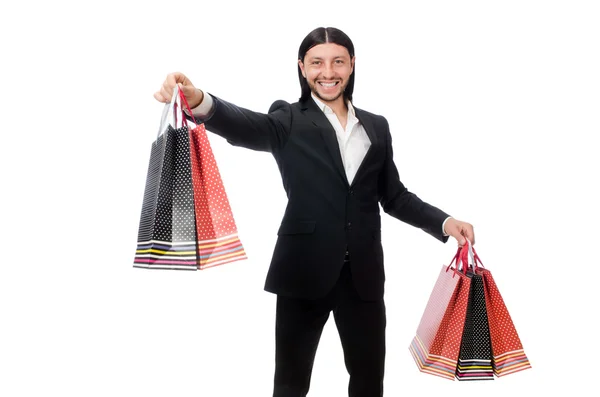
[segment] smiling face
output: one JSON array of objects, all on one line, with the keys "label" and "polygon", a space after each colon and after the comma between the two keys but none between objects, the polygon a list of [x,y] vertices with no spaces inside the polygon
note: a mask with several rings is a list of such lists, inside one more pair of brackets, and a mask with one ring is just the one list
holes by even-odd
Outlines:
[{"label": "smiling face", "polygon": [[354,57],[351,58],[347,49],[343,46],[332,43],[326,43],[317,45],[308,50],[303,59],[298,61],[299,66],[303,75],[311,89],[312,93],[326,104],[331,104],[339,101],[343,103],[343,94],[354,68]]}]

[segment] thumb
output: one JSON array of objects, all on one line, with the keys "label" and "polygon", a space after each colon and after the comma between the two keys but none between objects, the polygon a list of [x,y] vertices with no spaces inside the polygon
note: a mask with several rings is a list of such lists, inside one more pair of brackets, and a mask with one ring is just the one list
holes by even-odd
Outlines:
[{"label": "thumb", "polygon": [[191,84],[189,85],[178,83],[179,88],[185,97],[189,104],[192,109],[197,106],[201,103],[204,97],[204,93]]},{"label": "thumb", "polygon": [[467,242],[460,229],[458,228],[456,229],[455,229],[453,234],[452,235],[457,241],[459,246],[464,246]]},{"label": "thumb", "polygon": [[195,89],[195,87],[189,85],[185,85],[181,83],[178,83],[179,88],[187,98],[189,98],[194,91]]}]

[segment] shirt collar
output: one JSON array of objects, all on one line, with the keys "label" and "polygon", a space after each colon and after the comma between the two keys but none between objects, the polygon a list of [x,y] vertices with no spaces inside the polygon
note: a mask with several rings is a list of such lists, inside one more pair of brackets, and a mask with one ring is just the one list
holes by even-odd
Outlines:
[{"label": "shirt collar", "polygon": [[[331,108],[319,99],[312,93],[311,92],[311,96],[321,111],[326,114],[333,114],[333,112]],[[352,119],[356,119],[355,110],[350,101],[347,101],[348,113],[349,118]]]}]

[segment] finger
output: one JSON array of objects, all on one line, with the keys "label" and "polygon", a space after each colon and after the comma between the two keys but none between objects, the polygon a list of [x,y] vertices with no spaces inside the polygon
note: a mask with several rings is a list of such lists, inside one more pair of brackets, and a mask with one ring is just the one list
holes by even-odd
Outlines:
[{"label": "finger", "polygon": [[456,233],[452,234],[452,235],[457,241],[460,247],[463,247],[466,243],[466,241],[459,229],[458,229]]},{"label": "finger", "polygon": [[167,102],[165,98],[161,95],[160,90],[159,92],[155,92],[153,95],[156,100],[162,103],[166,103]]},{"label": "finger", "polygon": [[161,91],[162,96],[167,99],[167,102],[170,102],[172,99],[174,89],[178,82],[178,76],[183,76],[182,74],[178,73],[172,73],[168,75],[164,82]]},{"label": "finger", "polygon": [[177,78],[179,74],[177,73],[172,73],[168,75],[165,81],[165,85],[166,85],[172,90],[177,83],[179,82]]},{"label": "finger", "polygon": [[168,75],[166,81],[169,87],[169,88],[174,89],[175,85],[179,85],[181,87],[179,88],[186,87],[190,87],[194,85],[191,82],[184,74],[179,72],[175,72]]},{"label": "finger", "polygon": [[171,101],[172,100],[173,92],[173,88],[169,88],[166,83],[161,87],[160,94],[164,99],[165,97],[165,103],[167,103]]},{"label": "finger", "polygon": [[466,224],[463,231],[463,235],[471,242],[471,246],[475,244],[475,238],[474,233],[473,226],[469,224]]}]

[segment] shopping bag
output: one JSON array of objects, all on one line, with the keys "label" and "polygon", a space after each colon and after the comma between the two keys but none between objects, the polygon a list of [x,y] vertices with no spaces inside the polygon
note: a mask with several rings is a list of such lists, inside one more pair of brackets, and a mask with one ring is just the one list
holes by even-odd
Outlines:
[{"label": "shopping bag", "polygon": [[459,381],[472,380],[494,380],[494,375],[492,364],[492,354],[484,290],[483,278],[478,272],[478,263],[475,261],[471,244],[467,239],[469,257],[471,260],[467,271],[467,275],[471,280],[471,285],[463,332],[456,373],[456,377]]},{"label": "shopping bag", "polygon": [[478,262],[477,273],[482,276],[487,314],[488,318],[492,353],[492,363],[494,374],[499,377],[531,368],[530,362],[524,351],[521,341],[511,317],[490,270],[483,267],[480,258],[474,250],[474,260]]},{"label": "shopping bag", "polygon": [[[415,335],[409,347],[411,353],[420,371],[426,373],[442,377],[447,379],[454,380],[462,337],[470,291],[471,279],[467,277],[464,271],[465,252],[460,247],[450,264],[442,267],[437,280],[431,293]],[[452,265],[456,261],[456,266]]]},{"label": "shopping bag", "polygon": [[191,129],[183,111],[183,106],[189,107],[183,93],[176,87],[171,102],[165,106],[158,136],[152,145],[140,220],[134,266],[139,268],[193,270],[202,269],[248,258],[239,238],[236,225],[206,133],[204,125],[195,122]]}]

